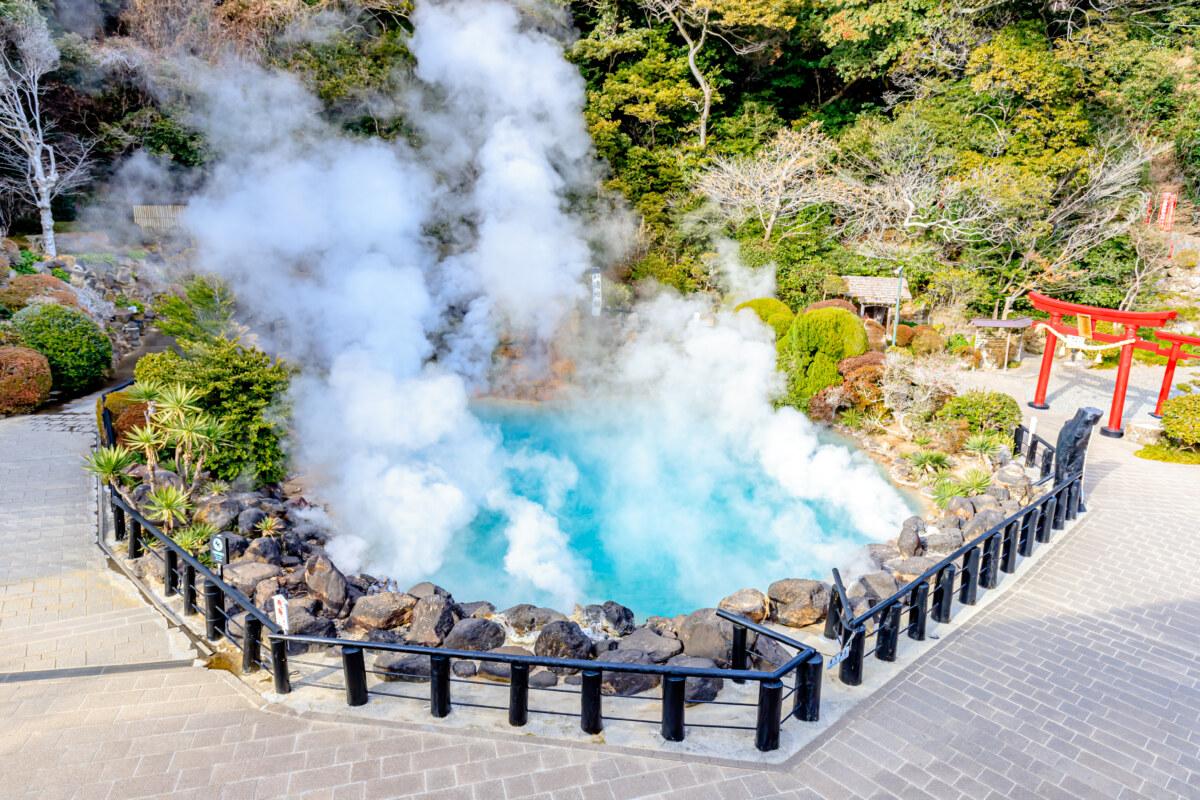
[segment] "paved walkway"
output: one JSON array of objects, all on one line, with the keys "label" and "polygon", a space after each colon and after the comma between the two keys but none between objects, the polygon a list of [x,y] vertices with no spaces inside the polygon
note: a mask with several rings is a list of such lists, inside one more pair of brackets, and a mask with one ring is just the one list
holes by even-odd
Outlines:
[{"label": "paved walkway", "polygon": [[[326,722],[273,713],[226,673],[188,666],[185,642],[105,567],[93,545],[94,499],[78,463],[91,441],[88,415],[0,420],[0,740],[0,797],[345,798],[668,798],[1079,798],[1196,797],[1200,780],[1200,578],[1200,471],[1134,459],[1130,442],[1096,438],[1090,455],[1091,513],[997,602],[951,632],[946,641],[837,724],[826,737],[783,768],[744,770],[691,761],[623,755],[601,747],[561,746],[515,737],[473,738],[414,728]],[[1065,392],[1042,424],[1052,431],[1080,399],[1099,405],[1104,399]]]}]

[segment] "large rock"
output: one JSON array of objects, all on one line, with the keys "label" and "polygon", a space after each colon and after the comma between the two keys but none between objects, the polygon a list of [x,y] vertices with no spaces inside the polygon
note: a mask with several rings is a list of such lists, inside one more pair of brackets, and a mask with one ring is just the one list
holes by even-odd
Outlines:
[{"label": "large rock", "polygon": [[636,630],[619,641],[618,650],[632,650],[644,653],[655,663],[661,663],[678,654],[682,651],[683,645],[678,639],[661,636],[646,626]]},{"label": "large rock", "polygon": [[251,507],[240,512],[237,518],[237,527],[240,532],[244,534],[249,534],[255,532],[259,523],[268,516],[265,512],[258,508]]},{"label": "large rock", "polygon": [[946,555],[961,546],[963,542],[963,532],[957,528],[952,528],[945,530],[938,528],[928,528],[921,537],[922,546],[920,550],[920,555]]},{"label": "large rock", "polygon": [[886,565],[895,579],[891,584],[895,587],[886,595],[868,598],[872,605],[893,593],[903,584],[910,582],[938,563],[940,559],[935,557],[924,556],[920,557],[912,557],[890,562]]},{"label": "large rock", "polygon": [[866,554],[878,570],[884,562],[901,557],[900,551],[896,545],[883,543],[870,543],[865,546]]},{"label": "large rock", "polygon": [[[498,681],[510,681],[511,667],[508,663],[482,660],[479,663],[478,673],[480,677]],[[503,646],[495,648],[492,652],[499,654],[529,656],[534,655],[528,649],[516,646]]]},{"label": "large rock", "polygon": [[988,493],[973,496],[971,499],[976,515],[987,510],[994,510],[999,509],[999,500]]},{"label": "large rock", "polygon": [[[603,670],[601,681],[601,691],[603,695],[618,696],[632,696],[657,687],[660,682],[660,676],[653,674],[629,673],[610,670]],[[636,650],[622,649],[605,654],[604,662],[624,664],[648,664],[652,661],[645,653]]]},{"label": "large rock", "polygon": [[382,592],[375,594],[363,596],[355,603],[349,619],[351,626],[361,629],[389,629],[410,624],[417,599],[405,593],[393,592]]},{"label": "large rock", "polygon": [[661,636],[669,638],[678,638],[678,629],[675,620],[660,616],[651,616],[646,619],[645,627]]},{"label": "large rock", "polygon": [[617,635],[623,636],[633,631],[635,626],[633,612],[629,608],[610,600],[605,602],[602,606],[606,627]]},{"label": "large rock", "polygon": [[1010,496],[1020,502],[1024,502],[1030,493],[1032,483],[1022,466],[1014,462],[999,469],[994,475],[992,481],[993,485],[1008,489]]},{"label": "large rock", "polygon": [[774,640],[760,635],[750,651],[750,664],[752,668],[764,671],[773,671],[789,661],[791,657],[790,653]]},{"label": "large rock", "polygon": [[853,584],[848,588],[847,593],[849,597],[865,597],[871,605],[891,595],[897,590],[898,586],[891,572],[884,570],[864,574]]},{"label": "large rock", "polygon": [[969,498],[958,496],[950,498],[946,504],[944,511],[946,514],[956,516],[965,521],[970,519],[975,513],[974,505]]},{"label": "large rock", "polygon": [[374,667],[384,681],[423,682],[430,680],[431,672],[430,660],[428,655],[396,653],[383,655],[376,658]]},{"label": "large rock", "polygon": [[320,599],[328,614],[332,616],[339,616],[345,607],[348,595],[347,581],[344,576],[326,556],[312,556],[305,565],[304,580],[311,594]]},{"label": "large rock", "polygon": [[525,634],[543,627],[549,623],[566,620],[566,616],[552,609],[538,607],[528,604],[519,604],[501,612],[518,634]]},{"label": "large rock", "polygon": [[771,603],[771,616],[773,620],[790,627],[804,627],[823,619],[827,611],[830,597],[830,586],[820,581],[805,579],[784,579],[772,583],[768,588],[768,593]]},{"label": "large rock", "polygon": [[[733,624],[717,615],[715,609],[707,608],[695,611],[686,617],[680,628],[680,640],[683,644],[684,653],[691,656],[711,659],[723,668],[731,664],[732,654]],[[754,643],[755,634],[749,633],[747,642],[748,646]]]},{"label": "large rock", "polygon": [[[534,650],[537,655],[547,657],[578,659],[588,659],[592,649],[592,642],[577,623],[567,620],[557,620],[547,624],[542,628],[534,645]],[[555,667],[554,671],[560,674],[573,672],[573,670]]]},{"label": "large rock", "polygon": [[222,495],[217,495],[203,499],[197,506],[194,517],[196,521],[203,522],[211,525],[218,530],[226,530],[232,527],[236,522],[241,509],[240,505],[235,499]]},{"label": "large rock", "polygon": [[1006,514],[998,506],[994,508],[989,508],[981,511],[965,525],[962,532],[965,540],[969,541],[974,539],[1004,521]]},{"label": "large rock", "polygon": [[[723,679],[719,677],[687,677],[685,683],[685,701],[691,703],[704,702],[714,700],[723,687]],[[717,666],[711,659],[686,655],[677,655],[669,660],[668,664],[674,666],[703,669],[713,668]]]},{"label": "large rock", "polygon": [[443,641],[444,646],[451,649],[481,651],[492,650],[503,645],[505,638],[504,630],[500,625],[489,620],[474,618],[466,618],[457,622]]},{"label": "large rock", "polygon": [[456,607],[450,597],[432,593],[419,600],[414,606],[408,640],[412,643],[430,646],[440,645],[453,628],[457,620]]},{"label": "large rock", "polygon": [[770,608],[768,597],[759,590],[751,588],[743,588],[723,598],[717,606],[721,609],[745,617],[755,622],[761,622],[767,618]]},{"label": "large rock", "polygon": [[901,532],[897,541],[897,548],[902,556],[906,557],[921,555],[923,548],[921,538],[927,528],[923,519],[918,516],[912,516],[904,521]]},{"label": "large rock", "polygon": [[275,537],[265,536],[250,541],[245,551],[238,559],[241,560],[280,565],[282,561],[282,553],[279,541]]},{"label": "large rock", "polygon": [[447,590],[433,583],[426,581],[417,584],[411,587],[407,593],[415,597],[419,600],[435,596],[439,596],[447,599],[451,598],[451,593]]},{"label": "large rock", "polygon": [[493,604],[487,601],[474,601],[458,604],[464,617],[486,618],[495,613],[495,608]]},{"label": "large rock", "polygon": [[255,562],[239,562],[241,563],[227,565],[224,569],[222,576],[224,581],[248,596],[253,597],[257,586],[262,581],[282,575],[282,569],[278,565]]}]

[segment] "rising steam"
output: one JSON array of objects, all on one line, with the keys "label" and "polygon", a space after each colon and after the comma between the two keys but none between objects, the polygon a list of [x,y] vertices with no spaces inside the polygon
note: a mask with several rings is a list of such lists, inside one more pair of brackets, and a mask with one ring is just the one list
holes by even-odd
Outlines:
[{"label": "rising steam", "polygon": [[[419,1],[413,15],[414,82],[403,103],[416,143],[352,140],[321,119],[318,102],[293,77],[240,63],[199,75],[200,125],[217,155],[217,167],[185,215],[204,266],[234,284],[266,343],[303,368],[292,389],[295,466],[318,482],[340,530],[328,549],[339,566],[412,582],[436,574],[453,558],[452,540],[483,513],[498,518],[506,543],[503,564],[510,587],[567,607],[588,593],[589,567],[574,552],[554,516],[574,482],[574,463],[503,445],[497,430],[474,412],[471,398],[486,387],[500,333],[527,343],[526,358],[537,359],[584,298],[583,273],[619,250],[633,236],[622,214],[606,210],[597,192],[599,169],[582,117],[585,87],[557,41],[502,0]],[[713,533],[681,511],[719,490],[712,482],[749,463],[787,500],[771,519],[753,518],[774,539],[778,574],[816,574],[848,556],[849,546],[826,538],[810,508],[819,506],[873,537],[889,537],[906,509],[885,481],[843,448],[819,445],[809,422],[792,410],[774,411],[769,398],[780,389],[769,332],[749,314],[708,316],[704,301],[664,297],[642,306],[605,348],[578,337],[580,402],[621,409],[625,433],[595,447],[594,459],[630,470],[610,498],[612,550],[633,551],[654,535],[656,549],[686,565],[676,589],[707,592],[705,542]],[[669,458],[694,466],[694,480],[670,486],[661,472]],[[514,489],[514,476],[533,472],[550,492],[531,497]],[[672,491],[666,517],[654,514]]]}]

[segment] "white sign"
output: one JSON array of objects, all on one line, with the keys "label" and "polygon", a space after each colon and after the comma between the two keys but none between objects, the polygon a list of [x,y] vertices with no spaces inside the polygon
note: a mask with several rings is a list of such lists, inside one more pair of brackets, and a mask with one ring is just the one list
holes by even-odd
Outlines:
[{"label": "white sign", "polygon": [[289,629],[287,599],[283,594],[277,594],[272,597],[275,620],[285,634],[290,632]]},{"label": "white sign", "polygon": [[602,278],[601,273],[597,271],[592,273],[592,307],[591,312],[593,317],[600,317],[602,309]]},{"label": "white sign", "polygon": [[839,653],[829,659],[826,666],[826,670],[830,670],[837,666],[844,660],[849,657],[851,649],[851,643],[847,643]]},{"label": "white sign", "polygon": [[227,562],[228,558],[227,542],[224,534],[217,534],[210,539],[210,550],[213,562],[219,566],[223,566]]}]

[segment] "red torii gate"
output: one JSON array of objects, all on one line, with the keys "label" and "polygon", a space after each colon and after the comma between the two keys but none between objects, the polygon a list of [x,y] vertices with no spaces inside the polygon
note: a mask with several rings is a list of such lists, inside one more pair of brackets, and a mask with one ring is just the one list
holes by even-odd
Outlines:
[{"label": "red torii gate", "polygon": [[[1075,340],[1090,338],[1099,342],[1121,346],[1117,376],[1107,426],[1101,428],[1101,435],[1117,438],[1123,436],[1122,418],[1134,348],[1168,357],[1168,362],[1154,415],[1161,416],[1162,405],[1169,395],[1177,362],[1182,358],[1200,358],[1200,355],[1183,351],[1182,346],[1186,344],[1200,345],[1200,338],[1157,330],[1178,315],[1174,310],[1151,312],[1129,312],[1071,303],[1053,299],[1031,291],[1029,298],[1034,307],[1050,314],[1049,324],[1043,324],[1047,337],[1034,398],[1028,405],[1037,409],[1047,409],[1046,396],[1058,336]],[[1071,327],[1062,322],[1063,316],[1074,316],[1081,319],[1110,322],[1125,329],[1123,334],[1096,332],[1089,323]],[[1137,332],[1140,327],[1155,328],[1156,337],[1172,343],[1169,349],[1139,338]]]}]

